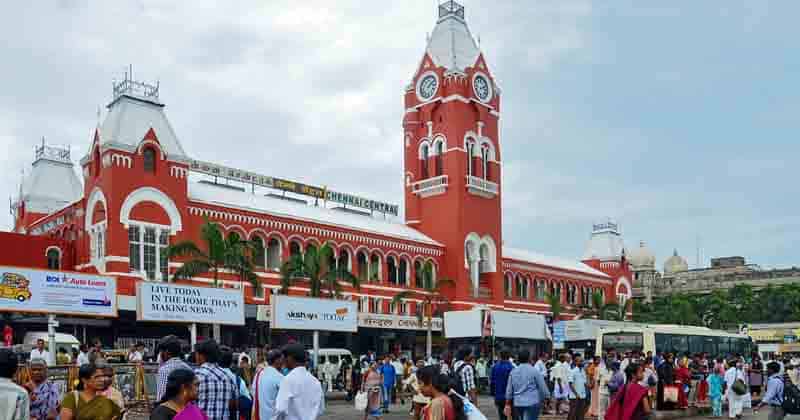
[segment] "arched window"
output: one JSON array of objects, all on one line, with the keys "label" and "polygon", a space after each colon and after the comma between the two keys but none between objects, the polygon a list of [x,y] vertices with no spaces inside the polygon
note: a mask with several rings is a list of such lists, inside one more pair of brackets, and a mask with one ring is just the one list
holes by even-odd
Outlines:
[{"label": "arched window", "polygon": [[426,143],[422,148],[420,159],[420,169],[421,179],[425,179],[429,177],[428,165],[429,153],[429,147]]},{"label": "arched window", "polygon": [[507,273],[504,277],[504,287],[505,297],[512,297],[513,288],[511,276]]},{"label": "arched window", "polygon": [[369,277],[368,281],[375,282],[379,282],[382,280],[381,257],[379,254],[375,253],[370,256],[370,270]]},{"label": "arched window", "polygon": [[270,238],[267,248],[266,253],[267,267],[271,269],[279,269],[281,264],[282,254],[282,248],[280,240],[274,238]]},{"label": "arched window", "polygon": [[52,248],[46,252],[47,264],[47,268],[53,270],[60,270],[60,265],[61,254],[59,250]]},{"label": "arched window", "polygon": [[472,141],[467,141],[467,175],[471,176],[475,176],[474,157],[475,143]]},{"label": "arched window", "polygon": [[365,252],[359,251],[356,256],[357,268],[357,275],[361,281],[368,281],[368,268],[369,264],[368,262],[368,258]]},{"label": "arched window", "polygon": [[483,145],[481,148],[481,152],[482,174],[482,178],[485,180],[489,180],[489,150],[487,146]]},{"label": "arched window", "polygon": [[303,252],[302,251],[302,247],[300,243],[296,241],[292,241],[291,243],[290,241],[290,247],[289,252],[290,250],[290,256],[294,257],[295,256],[302,256]]},{"label": "arched window", "polygon": [[423,280],[424,272],[422,264],[420,261],[415,261],[413,265],[414,265],[414,267],[415,287],[420,288],[424,288],[424,282]]},{"label": "arched window", "polygon": [[266,255],[265,251],[264,242],[262,238],[258,236],[254,236],[252,240],[253,250],[253,262],[256,267],[263,268],[266,262]]},{"label": "arched window", "polygon": [[443,141],[436,142],[436,155],[435,159],[436,167],[436,175],[439,176],[443,175],[443,163],[444,145]]},{"label": "arched window", "polygon": [[400,285],[407,286],[409,285],[408,280],[408,261],[404,258],[400,258],[398,268],[398,282]]},{"label": "arched window", "polygon": [[350,266],[350,255],[347,249],[342,248],[339,253],[339,257],[338,261],[339,267],[349,271],[351,269]]},{"label": "arched window", "polygon": [[387,269],[388,275],[388,280],[390,284],[398,284],[397,265],[396,259],[392,255],[386,258]]},{"label": "arched window", "polygon": [[543,301],[545,297],[546,289],[546,285],[545,280],[541,279],[537,282],[536,294],[536,298],[541,301]]},{"label": "arched window", "polygon": [[154,149],[150,147],[143,148],[143,167],[145,172],[155,173],[156,153]]},{"label": "arched window", "polygon": [[314,254],[318,253],[318,249],[316,245],[313,243],[309,243],[306,248],[306,249],[305,253],[308,254],[313,252]]},{"label": "arched window", "polygon": [[521,275],[517,275],[516,278],[516,296],[520,298],[525,298],[525,289],[524,280]]}]

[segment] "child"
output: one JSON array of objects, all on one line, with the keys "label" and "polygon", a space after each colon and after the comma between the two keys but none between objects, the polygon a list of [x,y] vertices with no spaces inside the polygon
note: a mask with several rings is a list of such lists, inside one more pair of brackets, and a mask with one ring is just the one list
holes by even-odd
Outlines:
[{"label": "child", "polygon": [[712,411],[712,417],[722,417],[722,388],[724,381],[723,377],[719,369],[714,369],[714,371],[709,375],[707,379],[709,390],[709,397],[711,401]]}]

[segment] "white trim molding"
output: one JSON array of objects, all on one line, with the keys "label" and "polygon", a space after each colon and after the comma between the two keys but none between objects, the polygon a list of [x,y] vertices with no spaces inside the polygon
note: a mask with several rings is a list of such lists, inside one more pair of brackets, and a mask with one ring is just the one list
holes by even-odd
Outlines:
[{"label": "white trim molding", "polygon": [[120,222],[127,228],[132,222],[136,224],[143,224],[139,221],[131,221],[130,214],[133,208],[138,204],[142,202],[149,201],[159,205],[167,214],[170,220],[170,234],[173,235],[182,230],[182,222],[179,210],[172,199],[160,190],[150,187],[142,187],[129,194],[125,199],[121,207],[120,214]]}]

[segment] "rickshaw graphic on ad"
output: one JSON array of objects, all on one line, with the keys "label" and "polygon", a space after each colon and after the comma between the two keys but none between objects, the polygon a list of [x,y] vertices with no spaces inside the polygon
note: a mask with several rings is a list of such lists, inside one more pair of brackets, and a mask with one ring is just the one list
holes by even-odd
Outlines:
[{"label": "rickshaw graphic on ad", "polygon": [[20,302],[24,302],[30,299],[32,295],[29,289],[29,280],[25,277],[19,274],[7,272],[3,274],[2,281],[0,284],[0,298],[16,300]]}]

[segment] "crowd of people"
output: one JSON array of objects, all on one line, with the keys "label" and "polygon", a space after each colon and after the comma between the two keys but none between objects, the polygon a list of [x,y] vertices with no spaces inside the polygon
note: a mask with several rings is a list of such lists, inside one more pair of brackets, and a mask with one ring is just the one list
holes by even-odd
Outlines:
[{"label": "crowd of people", "polygon": [[[191,353],[185,352],[181,339],[169,335],[158,342],[156,354],[159,363],[155,402],[150,415],[151,420],[315,420],[325,411],[325,392],[335,388],[346,391],[348,401],[363,399],[363,420],[380,419],[399,402],[412,420],[464,420],[469,410],[478,410],[478,394],[489,392],[500,420],[536,420],[541,412],[566,415],[568,420],[581,420],[590,415],[602,420],[608,418],[643,419],[653,410],[670,410],[709,406],[714,417],[723,417],[723,404],[727,405],[729,419],[740,419],[744,410],[768,407],[771,420],[781,420],[784,383],[800,383],[800,359],[762,362],[756,354],[746,359],[739,355],[713,359],[705,354],[675,356],[671,353],[607,352],[601,357],[586,358],[568,351],[553,357],[547,352],[534,356],[528,351],[500,350],[494,358],[476,354],[467,346],[442,358],[414,359],[389,354],[379,358],[373,351],[359,357],[346,356],[334,366],[329,357],[316,368],[304,346],[294,343],[278,349],[265,349],[256,366],[251,365],[250,356],[208,340],[197,344]],[[47,379],[49,355],[40,341],[27,362],[30,381],[19,386],[13,382],[20,360],[10,349],[0,349],[0,396],[0,419],[120,420],[126,411],[123,395],[114,385],[114,369],[105,359],[98,340],[89,348],[84,345],[70,362],[79,366],[77,390],[62,394],[58,386]],[[142,343],[135,344],[128,354],[128,362],[141,362],[145,356]]]}]

